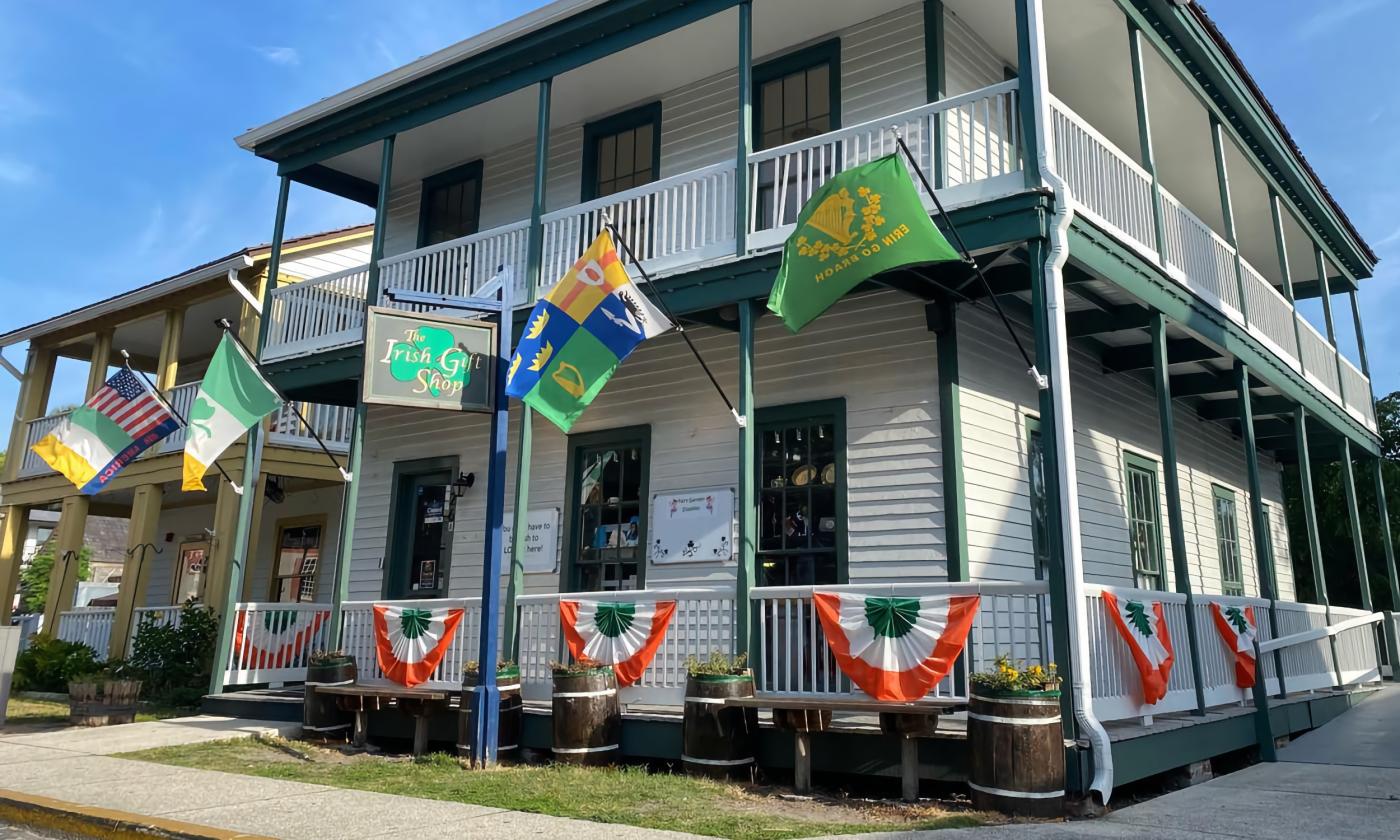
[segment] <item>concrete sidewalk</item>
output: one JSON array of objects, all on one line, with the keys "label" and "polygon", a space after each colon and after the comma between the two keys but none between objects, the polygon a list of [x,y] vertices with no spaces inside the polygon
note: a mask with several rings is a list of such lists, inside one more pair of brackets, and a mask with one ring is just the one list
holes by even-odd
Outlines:
[{"label": "concrete sidewalk", "polygon": [[473,805],[412,798],[148,763],[109,757],[111,753],[261,734],[293,735],[300,725],[203,716],[194,718],[89,729],[72,729],[7,737],[0,731],[0,800],[10,791],[30,797],[47,797],[80,806],[127,812],[136,819],[154,817],[218,829],[211,835],[275,837],[290,840],[330,840],[365,837],[458,840],[464,837],[503,838],[569,837],[573,840],[609,839],[684,838],[690,835],[516,812]]}]

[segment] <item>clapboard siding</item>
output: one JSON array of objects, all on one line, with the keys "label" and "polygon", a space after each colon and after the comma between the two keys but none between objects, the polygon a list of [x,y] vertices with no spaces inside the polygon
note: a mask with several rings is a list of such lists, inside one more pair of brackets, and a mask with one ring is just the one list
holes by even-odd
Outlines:
[{"label": "clapboard siding", "polygon": [[369,260],[370,250],[369,236],[366,236],[352,244],[344,244],[291,255],[279,265],[279,274],[284,274],[305,279],[311,279],[366,264]]},{"label": "clapboard siding", "polygon": [[964,93],[1004,81],[1014,56],[1001,57],[964,21],[945,6],[944,13],[945,58],[944,63],[946,93],[950,96]]},{"label": "clapboard siding", "polygon": [[[915,3],[832,34],[840,43],[841,124],[849,126],[920,105],[926,101],[923,4]],[[656,96],[662,103],[660,177],[668,177],[734,159],[736,126],[737,74],[731,70]],[[433,169],[441,172],[479,157],[483,160],[482,230],[527,219],[530,213],[533,178],[534,134],[524,132],[517,142],[493,152],[443,163]],[[948,12],[948,70],[950,93],[962,92],[1002,81],[1002,60],[960,19]],[[551,129],[546,207],[550,212],[580,203],[583,144],[582,122]],[[391,191],[385,253],[392,256],[416,248],[421,185],[418,181],[397,186]],[[756,64],[772,57],[759,56]]]}]

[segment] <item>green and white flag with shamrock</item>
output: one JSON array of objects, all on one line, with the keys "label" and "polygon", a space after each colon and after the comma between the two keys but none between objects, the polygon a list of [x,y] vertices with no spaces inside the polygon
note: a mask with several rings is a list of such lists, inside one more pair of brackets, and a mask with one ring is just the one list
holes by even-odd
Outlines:
[{"label": "green and white flag with shamrock", "polygon": [[572,657],[576,660],[586,659],[613,666],[619,687],[631,685],[639,680],[659,649],[676,608],[676,601],[648,601],[626,602],[571,600],[559,601],[561,621]]},{"label": "green and white flag with shamrock", "polygon": [[404,686],[412,687],[427,681],[437,668],[450,645],[463,615],[463,608],[442,608],[426,609],[375,604],[373,608],[377,660],[379,667],[385,678]]},{"label": "green and white flag with shamrock", "polygon": [[204,491],[203,476],[218,457],[250,428],[282,405],[282,399],[260,374],[257,367],[226,331],[213,357],[187,416],[182,489],[188,491]]}]

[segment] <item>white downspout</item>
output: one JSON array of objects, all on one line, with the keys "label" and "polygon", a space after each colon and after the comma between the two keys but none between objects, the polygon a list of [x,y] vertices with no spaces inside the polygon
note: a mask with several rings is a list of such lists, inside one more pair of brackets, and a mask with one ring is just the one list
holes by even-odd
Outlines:
[{"label": "white downspout", "polygon": [[1049,341],[1049,377],[1056,387],[1052,423],[1060,454],[1057,458],[1065,574],[1065,594],[1069,615],[1065,617],[1073,654],[1070,683],[1076,717],[1082,736],[1087,736],[1094,759],[1094,775],[1089,788],[1098,792],[1106,805],[1113,788],[1113,764],[1110,737],[1093,713],[1090,668],[1090,650],[1087,620],[1074,432],[1066,321],[1066,303],[1062,269],[1068,257],[1067,235],[1072,219],[1072,194],[1067,183],[1057,174],[1052,155],[1051,119],[1042,0],[1022,0],[1029,5],[1028,19],[1031,66],[1025,69],[1037,94],[1034,100],[1038,166],[1044,186],[1053,192],[1054,212],[1049,230],[1049,252],[1044,268],[1045,302]]}]

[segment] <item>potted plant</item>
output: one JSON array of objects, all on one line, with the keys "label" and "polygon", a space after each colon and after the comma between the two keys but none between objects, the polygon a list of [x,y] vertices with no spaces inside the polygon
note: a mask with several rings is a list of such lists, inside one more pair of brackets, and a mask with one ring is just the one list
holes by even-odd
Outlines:
[{"label": "potted plant", "polygon": [[343,737],[350,731],[352,724],[351,713],[340,709],[335,696],[319,690],[324,687],[350,685],[357,680],[357,667],[354,658],[339,650],[316,650],[309,656],[304,688],[303,717],[303,731],[323,737]]},{"label": "potted plant", "polygon": [[686,663],[688,676],[685,694],[682,763],[687,774],[718,778],[749,774],[754,764],[754,743],[758,728],[757,707],[726,705],[726,699],[754,696],[754,681],[744,653],[732,656],[714,650],[707,659],[689,657]]},{"label": "potted plant", "polygon": [[587,658],[570,663],[553,662],[550,666],[553,678],[552,712],[553,754],[558,761],[583,764],[601,764],[611,762],[620,749],[621,713],[617,693],[617,681],[612,667]]},{"label": "potted plant", "polygon": [[[499,706],[497,736],[497,760],[508,761],[518,757],[522,725],[521,673],[517,664],[510,660],[500,660],[496,667],[496,684],[499,694]],[[476,709],[475,696],[480,685],[479,662],[470,659],[463,667],[459,715],[458,753],[460,757],[470,757],[476,733]]]},{"label": "potted plant", "polygon": [[125,663],[119,660],[112,660],[99,669],[71,677],[68,684],[70,714],[69,719],[71,724],[83,726],[98,726],[134,723],[142,682],[129,676]]},{"label": "potted plant", "polygon": [[975,806],[1021,816],[1053,817],[1062,813],[1065,770],[1062,726],[1060,715],[1060,678],[1053,663],[1046,665],[1017,663],[1004,655],[997,657],[989,671],[974,673],[970,680],[972,689],[968,715],[968,740],[970,752],[970,787]]}]

